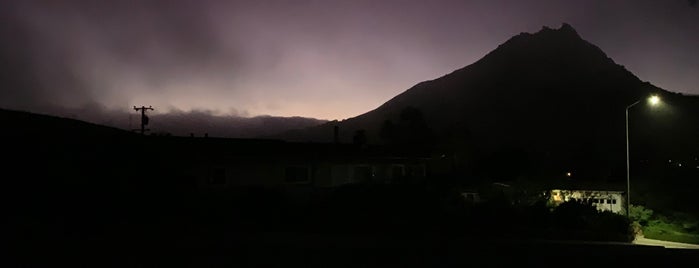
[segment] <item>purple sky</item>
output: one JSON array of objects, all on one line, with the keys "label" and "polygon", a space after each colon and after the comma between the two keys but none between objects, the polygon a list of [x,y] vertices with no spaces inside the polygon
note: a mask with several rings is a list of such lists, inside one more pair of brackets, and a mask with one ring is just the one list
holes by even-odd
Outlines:
[{"label": "purple sky", "polygon": [[96,103],[111,109],[129,109],[134,105],[152,105],[162,112],[170,110],[211,110],[214,114],[303,116],[325,119],[344,119],[371,110],[420,81],[433,79],[474,62],[512,36],[522,32],[536,32],[544,25],[557,28],[564,22],[570,23],[582,37],[603,49],[608,55],[644,80],[672,91],[699,95],[699,8],[694,1],[681,0],[585,1],[343,1],[335,0],[313,1],[40,1],[19,0],[0,3],[2,79],[10,82],[0,89],[0,107],[35,110],[45,106],[79,107]]}]

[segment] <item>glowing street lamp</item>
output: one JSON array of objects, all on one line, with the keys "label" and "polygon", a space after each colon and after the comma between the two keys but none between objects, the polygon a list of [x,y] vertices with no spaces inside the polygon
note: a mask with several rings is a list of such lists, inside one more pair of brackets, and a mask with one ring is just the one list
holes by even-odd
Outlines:
[{"label": "glowing street lamp", "polygon": [[[625,111],[626,117],[625,125],[626,127],[626,168],[627,190],[627,205],[626,214],[627,218],[630,218],[630,210],[631,206],[630,197],[630,171],[629,148],[629,119],[628,121],[629,115],[629,109],[638,104],[642,100],[639,100],[626,107]],[[655,106],[660,103],[660,99],[657,95],[653,95],[648,98],[648,102],[651,106]]]},{"label": "glowing street lamp", "polygon": [[648,98],[648,100],[649,104],[654,106],[658,104],[660,102],[660,98],[658,96],[654,95]]}]

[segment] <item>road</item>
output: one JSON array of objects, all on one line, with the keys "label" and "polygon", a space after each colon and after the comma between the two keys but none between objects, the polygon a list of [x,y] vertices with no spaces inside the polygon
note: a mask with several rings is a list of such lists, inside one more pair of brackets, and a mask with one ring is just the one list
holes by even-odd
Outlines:
[{"label": "road", "polygon": [[683,249],[699,249],[699,245],[683,243],[674,242],[658,240],[645,238],[643,237],[637,237],[633,242],[633,244],[651,246],[661,246],[666,248]]},{"label": "road", "polygon": [[[562,265],[578,267],[585,266],[627,267],[631,266],[654,267],[664,267],[674,263],[699,263],[699,250],[677,249],[678,243],[639,238],[635,244],[616,242],[503,240],[475,239],[467,236],[451,235],[436,236],[432,235],[407,234],[394,236],[385,235],[284,233],[218,233],[209,237],[178,237],[150,240],[141,237],[136,244],[130,239],[91,240],[41,244],[48,253],[37,251],[36,243],[27,243],[15,247],[28,256],[21,262],[26,266],[51,266],[59,263],[68,266],[101,267],[107,266],[122,267],[178,266],[207,267],[417,267],[469,267],[474,266],[501,267],[558,266]],[[60,260],[36,257],[49,253],[62,256]]]}]

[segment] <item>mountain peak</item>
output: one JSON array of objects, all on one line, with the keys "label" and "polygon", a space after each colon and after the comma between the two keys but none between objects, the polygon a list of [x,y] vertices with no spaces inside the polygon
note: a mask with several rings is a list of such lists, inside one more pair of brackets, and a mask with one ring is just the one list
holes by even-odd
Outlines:
[{"label": "mountain peak", "polygon": [[564,22],[559,29],[561,31],[571,31],[577,34],[577,31],[569,24]]},{"label": "mountain peak", "polygon": [[556,29],[545,26],[540,30],[534,33],[520,33],[499,46],[498,48],[487,55],[480,61],[494,60],[498,62],[509,62],[506,66],[514,62],[527,62],[531,63],[536,62],[547,62],[556,61],[562,64],[575,62],[579,65],[586,63],[609,64],[616,65],[603,51],[596,46],[583,39],[574,28],[574,27],[567,23],[563,23],[560,27]]},{"label": "mountain peak", "polygon": [[573,37],[576,38],[581,39],[581,38],[575,29],[570,24],[566,23],[562,23],[561,28],[560,26],[558,29],[554,29],[544,26],[541,28],[543,29],[533,35],[540,34],[555,34],[563,36]]},{"label": "mountain peak", "polygon": [[578,41],[583,40],[574,27],[567,23],[562,23],[562,25],[557,29],[546,26],[544,26],[538,31],[534,33],[523,32],[511,38],[510,40],[514,40],[529,39],[535,37],[542,37],[548,39],[553,39],[574,41]]}]

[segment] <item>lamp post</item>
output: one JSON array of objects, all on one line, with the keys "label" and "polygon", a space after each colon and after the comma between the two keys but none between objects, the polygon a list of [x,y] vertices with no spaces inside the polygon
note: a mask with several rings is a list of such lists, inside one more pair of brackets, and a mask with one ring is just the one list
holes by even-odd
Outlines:
[{"label": "lamp post", "polygon": [[[627,205],[626,214],[627,218],[630,218],[630,211],[631,207],[630,196],[630,169],[629,146],[629,109],[638,104],[642,100],[639,100],[627,106],[625,110],[625,126],[626,132],[625,130],[626,136],[626,172],[627,190],[626,195],[627,193]],[[650,97],[649,96],[648,101],[651,106],[655,106],[660,102],[660,98],[654,95]]]}]

